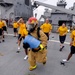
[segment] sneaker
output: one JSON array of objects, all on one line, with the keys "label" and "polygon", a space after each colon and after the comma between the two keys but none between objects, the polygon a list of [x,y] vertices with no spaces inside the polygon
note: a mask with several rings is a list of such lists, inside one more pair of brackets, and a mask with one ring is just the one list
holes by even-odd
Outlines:
[{"label": "sneaker", "polygon": [[62,50],[64,47],[65,46],[62,46]]},{"label": "sneaker", "polygon": [[62,48],[61,47],[59,51],[63,51],[61,50],[65,47],[63,45]]},{"label": "sneaker", "polygon": [[64,59],[60,62],[62,66],[63,64],[65,67],[65,63],[68,63],[69,62],[65,59]]},{"label": "sneaker", "polygon": [[20,50],[20,47],[18,47],[18,50]]},{"label": "sneaker", "polygon": [[62,51],[62,48],[60,48],[59,51]]},{"label": "sneaker", "polygon": [[62,62],[66,63],[70,62],[65,59],[63,59]]},{"label": "sneaker", "polygon": [[27,60],[28,59],[28,55],[27,54],[24,58],[24,60]]},{"label": "sneaker", "polygon": [[5,42],[5,40],[2,40],[2,42]]},{"label": "sneaker", "polygon": [[20,53],[20,51],[16,51],[16,53]]}]

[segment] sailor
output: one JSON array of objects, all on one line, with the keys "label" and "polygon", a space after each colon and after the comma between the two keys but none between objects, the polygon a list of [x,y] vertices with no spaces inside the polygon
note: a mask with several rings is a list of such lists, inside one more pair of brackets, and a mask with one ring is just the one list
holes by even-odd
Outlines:
[{"label": "sailor", "polygon": [[[20,39],[24,38],[23,39],[28,35],[28,30],[27,32],[26,26],[22,31],[22,33]],[[28,57],[28,54],[27,49],[24,48],[24,49],[26,56],[25,55],[24,59],[25,61]],[[23,45],[24,47],[24,44]]]},{"label": "sailor", "polygon": [[16,21],[14,21],[13,26],[14,36],[15,38],[18,34],[18,30],[17,29],[19,25]]},{"label": "sailor", "polygon": [[52,28],[52,26],[49,22],[49,21],[48,17],[43,25],[42,24],[40,28],[41,28],[43,32],[47,35],[49,41],[49,36],[51,32]]},{"label": "sailor", "polygon": [[21,45],[22,38],[20,38],[22,34],[23,29],[26,29],[26,24],[24,22],[23,18],[21,18],[16,22],[19,24],[18,37],[18,50],[20,50],[20,43]]},{"label": "sailor", "polygon": [[7,35],[8,33],[7,28],[7,24],[5,20],[1,20],[4,22],[3,27],[3,31],[6,31]]},{"label": "sailor", "polygon": [[0,42],[1,44],[1,41],[4,42],[4,38],[3,35],[4,37],[3,31],[4,21],[3,23],[2,19],[0,19],[0,40],[1,38]]},{"label": "sailor", "polygon": [[75,54],[75,27],[74,25],[73,30],[71,34],[71,40],[70,44],[71,48],[70,46],[70,52],[67,59],[62,59],[64,60],[60,63],[65,63],[69,61],[73,54]]},{"label": "sailor", "polygon": [[59,40],[61,44],[60,45],[60,50],[58,51],[62,51],[62,50],[64,47],[64,45],[63,45],[65,41],[68,30],[64,22],[58,29],[57,31],[59,34]]},{"label": "sailor", "polygon": [[[39,39],[37,34],[38,30],[38,22],[36,18],[32,17],[30,17],[28,21],[29,25],[28,23],[27,28],[29,33],[28,37],[30,35],[36,39],[38,39],[40,42],[39,46],[36,48],[31,48],[31,47],[28,43],[24,43],[24,48],[26,49],[27,47],[28,51],[28,60],[30,65],[29,70],[31,71],[37,68],[36,62],[40,62],[41,63],[46,64],[47,56],[47,51],[45,47],[47,46],[47,36],[44,34],[45,33],[40,30],[39,31],[40,36]],[[35,40],[33,43],[36,44]],[[33,41],[32,39],[31,41]],[[33,45],[32,44],[32,46],[33,46]]]}]

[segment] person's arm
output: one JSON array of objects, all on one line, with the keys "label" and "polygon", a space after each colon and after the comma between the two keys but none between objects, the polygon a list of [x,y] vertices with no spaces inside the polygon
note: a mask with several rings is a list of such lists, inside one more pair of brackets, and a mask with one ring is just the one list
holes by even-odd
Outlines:
[{"label": "person's arm", "polygon": [[70,45],[71,47],[73,43],[73,39],[71,39]]},{"label": "person's arm", "polygon": [[21,18],[17,21],[17,23],[21,23],[19,22],[24,19]]},{"label": "person's arm", "polygon": [[51,33],[52,29],[52,25],[50,23],[50,27],[49,36]]},{"label": "person's arm", "polygon": [[59,27],[56,32],[58,33],[59,31]]},{"label": "person's arm", "polygon": [[41,24],[40,29],[43,30],[43,25],[42,26]]},{"label": "person's arm", "polygon": [[71,39],[70,46],[72,46],[74,40],[73,31],[71,34]]},{"label": "person's arm", "polygon": [[62,35],[66,35],[68,31],[68,28],[66,26],[66,30],[64,34]]}]

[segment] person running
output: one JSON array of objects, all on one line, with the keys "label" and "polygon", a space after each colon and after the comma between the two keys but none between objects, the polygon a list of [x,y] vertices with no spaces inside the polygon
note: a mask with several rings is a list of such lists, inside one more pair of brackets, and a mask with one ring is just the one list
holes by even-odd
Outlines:
[{"label": "person running", "polygon": [[40,27],[45,34],[47,35],[49,41],[49,36],[51,32],[52,28],[52,26],[49,22],[49,19],[47,18],[44,24],[40,26]]},{"label": "person running", "polygon": [[18,34],[18,30],[17,29],[19,25],[18,24],[15,20],[13,24],[13,26],[14,36],[15,38]]},{"label": "person running", "polygon": [[0,42],[1,44],[1,41],[4,42],[4,38],[3,31],[4,21],[3,23],[2,19],[0,19],[0,40],[1,38]]},{"label": "person running", "polygon": [[18,51],[20,48],[20,46],[22,38],[20,38],[22,33],[23,29],[26,29],[26,24],[24,22],[23,18],[20,18],[18,21],[19,26],[18,35]]},{"label": "person running", "polygon": [[71,40],[70,44],[71,48],[70,46],[70,52],[67,59],[63,59],[61,63],[65,63],[68,62],[73,55],[74,53],[75,55],[75,27],[74,25],[73,30],[71,33]]},{"label": "person running", "polygon": [[4,32],[5,30],[8,35],[7,26],[7,25],[5,20],[1,20],[4,22],[3,29]]},{"label": "person running", "polygon": [[62,25],[58,28],[57,32],[59,32],[59,40],[61,44],[60,45],[60,50],[58,51],[62,51],[62,50],[64,47],[64,45],[63,45],[65,41],[68,30],[65,24],[66,23],[62,23]]},{"label": "person running", "polygon": [[[31,71],[37,68],[36,62],[39,62],[43,64],[44,66],[46,64],[47,56],[47,51],[46,47],[47,43],[47,37],[42,30],[39,30],[39,31],[40,36],[38,40],[38,36],[37,34],[38,30],[38,23],[36,18],[34,17],[30,17],[28,21],[30,23],[27,25],[27,29],[29,33],[28,36],[30,36],[37,40],[41,42],[37,47],[35,47],[31,48],[30,44],[29,43],[25,42],[27,43],[24,42],[24,48],[28,50],[28,60],[30,65],[29,70]],[[32,38],[30,42],[33,43],[32,45],[31,43],[32,47],[34,43],[34,47],[35,45],[37,44]],[[28,40],[27,39],[27,41],[28,41]]]},{"label": "person running", "polygon": [[[23,39],[28,35],[28,32],[26,28],[24,28],[21,35],[20,39],[24,38]],[[24,44],[23,42],[23,46],[26,56],[24,58],[25,61],[28,57],[28,54],[27,49],[24,48]]]}]

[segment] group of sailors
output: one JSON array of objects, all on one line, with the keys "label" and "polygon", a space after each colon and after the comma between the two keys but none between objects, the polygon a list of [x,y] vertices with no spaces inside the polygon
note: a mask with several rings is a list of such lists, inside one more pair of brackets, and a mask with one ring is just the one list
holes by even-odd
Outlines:
[{"label": "group of sailors", "polygon": [[[28,59],[30,65],[29,70],[31,71],[35,69],[36,67],[37,69],[37,65],[36,62],[39,62],[43,64],[44,65],[46,64],[47,56],[47,44],[49,39],[49,35],[51,34],[52,29],[52,25],[50,24],[48,19],[46,19],[45,23],[43,23],[39,28],[38,25],[39,24],[37,19],[34,17],[30,17],[27,22],[25,25],[25,23],[23,19],[24,18],[20,18],[18,21],[14,21],[13,26],[14,36],[15,38],[18,34],[18,41],[17,39],[18,45],[18,51],[17,51],[18,53],[20,49],[20,45],[23,38],[24,40],[26,37],[26,36],[30,35],[34,37],[35,38],[40,41],[40,43],[38,47],[36,48],[31,48],[30,44],[27,42],[23,42],[23,47],[25,51],[25,55],[26,55],[24,59],[26,59],[24,60]],[[67,32],[68,34],[68,29],[65,23],[62,23],[62,25],[58,27],[57,31],[55,31],[59,33],[60,48],[59,52],[60,51],[62,51],[64,47],[64,43],[66,38]],[[71,39],[70,46],[71,46],[70,50],[71,50],[69,54],[67,59],[63,59],[61,63],[62,64],[63,64],[69,61],[69,59],[73,56],[71,55],[75,54],[75,27],[74,27],[72,32],[71,33]],[[0,36],[2,39],[3,42],[4,40],[4,30],[6,31],[8,30],[5,30],[5,25],[3,21],[1,19],[0,21]],[[35,42],[32,43],[36,44]]]}]

